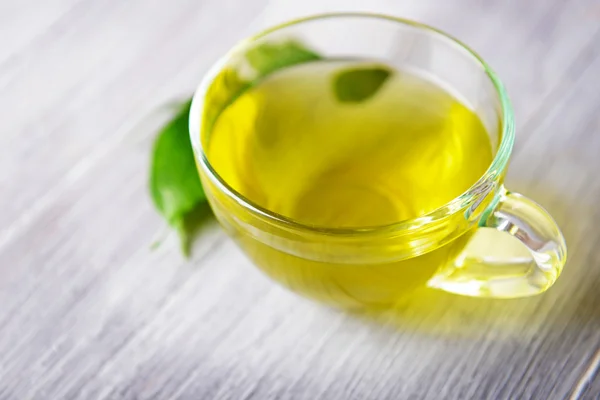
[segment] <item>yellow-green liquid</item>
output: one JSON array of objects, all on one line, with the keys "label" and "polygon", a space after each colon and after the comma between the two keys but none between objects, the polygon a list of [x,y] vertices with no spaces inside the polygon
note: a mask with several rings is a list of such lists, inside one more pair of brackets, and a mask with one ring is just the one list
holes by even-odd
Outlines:
[{"label": "yellow-green liquid", "polygon": [[[212,130],[203,139],[209,161],[221,178],[240,194],[261,207],[306,225],[331,228],[360,228],[391,224],[423,215],[443,205],[463,193],[481,177],[493,159],[489,136],[477,115],[449,92],[431,81],[409,71],[394,71],[373,96],[359,102],[341,102],[334,93],[332,80],[342,70],[373,65],[354,61],[322,61],[286,68],[267,77],[233,101],[218,117]],[[413,259],[384,263],[379,256],[373,264],[345,259],[339,263],[307,259],[274,248],[243,233],[239,241],[251,258],[270,275],[295,290],[337,304],[388,304],[412,287],[425,283],[438,267],[463,248],[465,240],[459,240]]]}]

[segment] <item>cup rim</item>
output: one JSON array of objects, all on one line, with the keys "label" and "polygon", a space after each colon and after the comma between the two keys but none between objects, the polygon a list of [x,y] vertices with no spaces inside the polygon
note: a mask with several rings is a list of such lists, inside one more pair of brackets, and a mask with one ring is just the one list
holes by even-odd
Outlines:
[{"label": "cup rim", "polygon": [[[498,176],[504,171],[514,144],[514,115],[506,89],[497,75],[479,54],[461,41],[446,32],[417,21],[378,13],[360,12],[334,12],[330,13],[321,13],[290,20],[273,26],[241,40],[215,62],[202,79],[193,96],[189,116],[189,130],[191,143],[198,163],[204,170],[211,181],[217,188],[244,208],[274,224],[281,225],[293,230],[333,235],[354,236],[358,234],[372,234],[386,232],[394,232],[417,229],[440,220],[474,203],[481,194],[489,192]],[[461,194],[440,207],[420,216],[383,225],[343,228],[313,225],[300,222],[260,206],[233,189],[215,170],[209,162],[202,146],[201,135],[201,125],[205,95],[214,78],[218,75],[229,59],[249,44],[271,33],[287,27],[317,20],[346,17],[379,19],[429,31],[469,54],[482,68],[494,86],[501,105],[501,141],[495,156],[487,170],[474,184]]]}]

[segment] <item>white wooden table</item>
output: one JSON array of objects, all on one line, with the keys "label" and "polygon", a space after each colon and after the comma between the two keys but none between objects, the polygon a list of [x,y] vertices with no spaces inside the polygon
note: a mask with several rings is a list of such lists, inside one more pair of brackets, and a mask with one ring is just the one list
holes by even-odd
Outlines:
[{"label": "white wooden table", "polygon": [[[600,83],[600,3],[593,0],[470,0],[366,1],[170,0],[0,0],[0,399],[530,399],[597,398],[600,391]],[[154,210],[147,193],[148,160],[154,133],[171,113],[166,104],[189,96],[211,63],[238,39],[265,26],[295,16],[326,10],[371,10],[417,19],[448,31],[477,49],[504,79],[513,100],[518,123],[516,150],[506,185],[538,200],[554,215],[566,237],[571,258],[558,284],[543,296],[515,301],[472,300],[425,290],[414,295],[414,304],[386,322],[374,323],[303,300],[266,280],[212,222],[207,225],[190,261],[182,259],[176,240]],[[164,239],[158,250],[149,249],[156,239]]]}]

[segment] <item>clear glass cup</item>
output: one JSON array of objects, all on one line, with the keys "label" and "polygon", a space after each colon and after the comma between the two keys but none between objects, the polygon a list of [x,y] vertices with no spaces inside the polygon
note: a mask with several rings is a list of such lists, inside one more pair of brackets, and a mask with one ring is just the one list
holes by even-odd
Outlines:
[{"label": "clear glass cup", "polygon": [[[318,15],[289,22],[265,31],[238,44],[209,71],[195,93],[190,114],[190,134],[202,182],[216,217],[254,263],[269,276],[292,290],[312,298],[342,307],[389,307],[419,286],[425,285],[457,294],[479,297],[512,298],[540,294],[554,284],[566,262],[566,248],[563,236],[550,215],[540,206],[528,198],[505,189],[503,182],[514,141],[513,113],[505,89],[496,75],[478,55],[459,41],[438,30],[416,22],[382,15],[346,13]],[[410,69],[424,72],[474,110],[481,119],[490,137],[494,158],[486,173],[468,190],[445,205],[425,215],[384,226],[359,229],[319,228],[307,226],[257,205],[234,190],[211,165],[203,149],[219,109],[257,76],[244,58],[250,50],[266,43],[280,43],[291,38],[325,58],[378,60],[398,69]],[[515,237],[527,247],[530,257],[517,256],[509,258],[483,254],[473,246],[481,248],[482,231],[490,228]]]}]

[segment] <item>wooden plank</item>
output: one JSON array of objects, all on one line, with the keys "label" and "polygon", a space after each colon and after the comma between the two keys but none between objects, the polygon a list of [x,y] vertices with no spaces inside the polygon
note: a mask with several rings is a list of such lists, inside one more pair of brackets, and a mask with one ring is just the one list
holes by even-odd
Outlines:
[{"label": "wooden plank", "polygon": [[[0,139],[0,184],[4,195],[0,201],[5,212],[0,215],[0,227],[21,226],[31,219],[29,213],[56,197],[73,178],[94,163],[95,159],[119,144],[139,121],[174,98],[188,96],[212,62],[241,36],[251,15],[257,15],[265,2],[255,1],[236,11],[229,3],[207,2],[199,5],[194,1],[182,0],[163,10],[162,2],[139,1],[135,2],[91,2],[87,13],[68,24],[68,29],[57,32],[52,46],[45,46],[11,67],[18,71],[3,89],[0,105],[4,114],[12,117],[3,122]],[[221,29],[218,20],[227,20],[241,29],[226,31]],[[36,182],[31,185],[10,184],[13,182]],[[8,233],[1,232],[0,246]],[[31,101],[31,92],[36,93],[35,101]],[[27,157],[28,163],[20,162]],[[220,40],[212,39],[217,34]]]},{"label": "wooden plank", "polygon": [[82,6],[82,2],[77,0],[66,0],[37,3],[33,0],[25,0],[17,2],[0,2],[0,70],[6,70],[5,63],[10,62],[12,57],[16,58],[31,50],[39,50],[40,42],[49,37],[47,32],[60,26],[63,20],[74,19],[73,15]]},{"label": "wooden plank", "polygon": [[[231,2],[211,2],[201,6],[191,1],[172,4],[174,12],[140,0],[124,12],[116,1],[101,13],[92,3],[88,10],[94,19],[71,21],[71,29],[81,35],[56,36],[52,50],[41,49],[40,65],[19,71],[24,77],[11,83],[1,101],[9,106],[14,93],[11,122],[30,119],[37,125],[56,125],[38,135],[28,135],[28,126],[21,127],[23,135],[1,136],[13,142],[14,146],[2,152],[0,159],[10,169],[2,176],[3,194],[16,196],[2,198],[8,208],[30,206],[1,214],[22,223],[11,224],[2,232],[11,244],[0,258],[0,297],[4,305],[0,321],[4,329],[0,339],[2,358],[0,365],[0,398],[21,398],[51,396],[52,388],[33,383],[61,381],[56,390],[66,390],[81,383],[75,376],[89,376],[93,369],[74,369],[67,373],[75,379],[67,379],[60,366],[76,354],[82,360],[78,342],[91,332],[79,337],[77,328],[70,325],[73,320],[108,322],[127,310],[111,310],[104,301],[98,301],[95,311],[84,304],[89,292],[104,294],[103,282],[136,254],[146,255],[157,232],[166,230],[148,203],[146,179],[151,133],[157,129],[167,113],[160,108],[183,93],[189,95],[210,63],[236,41],[265,4],[257,1],[235,8]],[[19,112],[19,103],[24,106],[24,85],[30,85],[41,70],[53,66],[62,74],[58,60],[65,55],[71,57],[72,64],[65,74],[48,83],[59,89],[39,98],[26,115]],[[173,245],[170,251],[161,290],[153,286],[158,301],[176,288],[177,279],[185,281],[186,271],[175,267],[182,262]],[[105,69],[99,57],[90,61],[87,57],[95,51],[116,58],[121,52],[130,65],[120,60]],[[137,39],[124,43],[119,41],[133,28],[128,22],[136,16],[144,16]],[[118,330],[123,336],[107,336],[107,346],[119,346],[131,331]],[[228,20],[240,29],[221,32],[218,20]],[[213,244],[209,234],[196,251],[199,256]],[[128,278],[135,279],[148,273],[148,259],[136,265],[144,270]],[[100,49],[89,48],[91,36],[104,46]],[[104,362],[111,352],[93,360],[92,367]],[[111,39],[101,35],[115,26],[117,31]],[[115,301],[133,292],[111,293]],[[35,200],[33,205],[21,202],[28,193]],[[94,74],[84,77],[79,64]],[[30,166],[21,162],[26,155],[31,156]],[[220,41],[206,41],[211,36],[220,35]],[[73,87],[83,90],[72,98]],[[28,192],[23,182],[34,182]],[[96,213],[103,221],[88,218]],[[212,235],[223,235],[213,227]],[[61,330],[71,334],[60,337]],[[188,264],[187,273],[195,269]]]},{"label": "wooden plank", "polygon": [[575,400],[584,399],[595,400],[600,399],[600,376],[599,372],[600,364],[600,349],[594,355],[587,368],[583,373],[578,383],[575,387],[571,395],[570,399]]},{"label": "wooden plank", "polygon": [[[596,177],[600,97],[592,84],[600,69],[597,21],[584,19],[588,3],[546,2],[391,2],[283,2],[271,4],[260,23],[264,25],[294,15],[339,8],[369,9],[404,15],[440,26],[465,40],[488,58],[504,78],[514,99],[522,137],[506,184],[542,202],[558,220],[568,240],[571,259],[558,285],[542,297],[512,301],[471,300],[423,289],[403,308],[377,322],[331,310],[298,298],[263,278],[213,223],[207,225],[192,262],[181,260],[175,238],[170,235],[155,252],[148,247],[165,229],[150,205],[145,186],[151,134],[166,117],[160,105],[192,89],[213,59],[235,41],[265,4],[260,2],[176,1],[167,6],[140,0],[131,2],[84,3],[66,33],[53,31],[25,51],[27,61],[0,68],[0,82],[5,82],[0,108],[7,111],[0,137],[0,158],[0,208],[0,319],[0,399],[84,398],[357,399],[367,398],[456,399],[560,399],[572,393],[587,375],[584,396],[595,396],[597,377],[590,371],[600,338],[599,259],[594,247],[600,238],[600,213],[596,204],[600,191]],[[39,87],[41,95],[32,102],[26,96],[30,87]],[[225,34],[223,26],[238,28]]]}]

